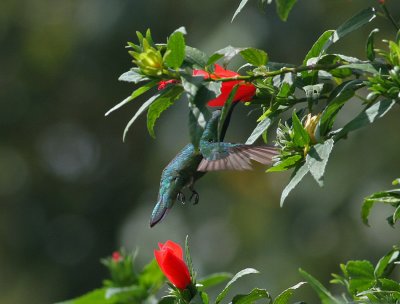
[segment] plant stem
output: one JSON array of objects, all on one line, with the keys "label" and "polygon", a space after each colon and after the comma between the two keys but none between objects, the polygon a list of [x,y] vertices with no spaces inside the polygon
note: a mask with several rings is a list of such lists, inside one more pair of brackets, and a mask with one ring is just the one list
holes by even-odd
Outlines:
[{"label": "plant stem", "polygon": [[381,6],[383,10],[385,15],[391,22],[398,32],[400,30],[400,26],[398,24],[394,19],[392,15],[390,13],[385,4],[381,4]]},{"label": "plant stem", "polygon": [[256,79],[272,77],[289,73],[297,74],[298,72],[324,70],[328,71],[334,69],[341,66],[346,64],[344,63],[336,63],[334,64],[325,65],[321,64],[317,64],[306,66],[301,66],[292,68],[290,67],[284,67],[279,70],[268,72],[259,75],[251,76],[253,75],[245,76],[238,76],[226,78],[213,79],[209,78],[205,81],[219,81],[224,82],[231,81],[244,80],[248,81]]}]

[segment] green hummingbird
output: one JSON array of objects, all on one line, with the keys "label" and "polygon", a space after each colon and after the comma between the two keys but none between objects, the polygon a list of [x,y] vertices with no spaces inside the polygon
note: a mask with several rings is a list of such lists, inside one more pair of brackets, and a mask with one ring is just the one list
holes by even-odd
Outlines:
[{"label": "green hummingbird", "polygon": [[185,197],[182,191],[185,188],[189,188],[191,192],[190,202],[194,197],[194,204],[197,204],[199,200],[199,195],[194,189],[194,183],[208,171],[227,170],[251,170],[251,159],[265,165],[272,165],[272,159],[277,153],[276,148],[264,145],[262,146],[228,143],[222,141],[224,137],[232,113],[233,107],[232,107],[228,114],[221,129],[221,141],[218,141],[218,125],[221,114],[221,110],[212,111],[212,116],[206,124],[197,150],[192,144],[186,145],[164,169],[161,176],[160,187],[158,196],[158,200],[152,212],[150,222],[150,227],[152,227],[161,221],[172,207],[176,200],[185,203]]}]

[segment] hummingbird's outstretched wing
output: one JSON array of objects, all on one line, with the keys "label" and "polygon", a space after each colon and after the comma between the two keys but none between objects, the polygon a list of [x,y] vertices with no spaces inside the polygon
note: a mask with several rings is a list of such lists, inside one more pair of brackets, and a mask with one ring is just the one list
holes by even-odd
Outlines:
[{"label": "hummingbird's outstretched wing", "polygon": [[216,143],[207,143],[200,146],[203,157],[196,171],[202,171],[235,170],[252,170],[251,159],[262,164],[267,165],[272,164],[272,158],[279,153],[276,148],[268,146],[247,145],[241,144],[233,144],[222,142]]}]

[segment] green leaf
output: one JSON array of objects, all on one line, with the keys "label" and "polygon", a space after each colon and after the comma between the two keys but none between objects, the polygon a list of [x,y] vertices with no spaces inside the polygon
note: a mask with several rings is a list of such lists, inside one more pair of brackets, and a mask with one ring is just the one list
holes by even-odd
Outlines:
[{"label": "green leaf", "polygon": [[400,206],[398,206],[395,210],[391,219],[391,226],[393,226],[397,221],[400,217]]},{"label": "green leaf", "polygon": [[169,67],[174,69],[178,69],[182,64],[184,60],[185,56],[185,44],[184,35],[181,30],[176,30],[169,38],[167,44],[167,51],[164,60],[165,64]]},{"label": "green leaf", "polygon": [[275,0],[276,4],[277,10],[278,15],[282,21],[286,21],[290,12],[297,0]]},{"label": "green leaf", "polygon": [[266,131],[267,131],[270,126],[272,122],[272,118],[268,117],[259,122],[258,124],[251,134],[247,140],[245,144],[248,145],[252,144]]},{"label": "green leaf", "polygon": [[265,51],[253,48],[248,48],[241,51],[240,54],[246,61],[254,66],[258,66],[257,67],[266,65],[268,61],[268,56],[266,52]]},{"label": "green leaf", "polygon": [[190,252],[189,243],[189,236],[187,235],[185,239],[185,259],[186,265],[187,265],[189,270],[190,276],[193,282],[197,281],[196,280],[196,274],[194,270],[192,261]]},{"label": "green leaf", "polygon": [[147,126],[149,134],[155,139],[154,127],[157,120],[164,111],[174,104],[175,101],[179,99],[183,91],[182,87],[177,86],[172,89],[169,93],[162,96],[152,103],[149,108],[147,114]]},{"label": "green leaf", "polygon": [[288,195],[297,185],[309,171],[309,166],[305,163],[303,164],[299,164],[294,171],[288,184],[284,189],[282,192],[280,202],[280,206],[282,207],[284,203],[284,202]]},{"label": "green leaf", "polygon": [[370,34],[369,35],[366,46],[366,53],[368,60],[373,61],[375,60],[375,56],[374,43],[374,36],[378,31],[379,33],[379,29],[375,28],[377,29],[372,30]]},{"label": "green leaf", "polygon": [[377,264],[374,270],[374,275],[376,279],[389,276],[393,269],[395,264],[394,263],[400,260],[400,253],[399,248],[395,247],[394,248],[393,250],[392,250],[380,259]]},{"label": "green leaf", "polygon": [[158,81],[151,81],[135,90],[133,93],[121,102],[116,105],[104,114],[107,116],[114,111],[118,109],[134,99],[143,94],[158,84]]},{"label": "green leaf", "polygon": [[325,169],[327,163],[334,144],[334,139],[329,139],[323,143],[317,144],[311,147],[309,152],[306,157],[306,164],[308,165],[310,173],[314,178],[317,183],[322,187],[323,185],[323,180]]},{"label": "green leaf", "polygon": [[139,82],[148,80],[150,79],[140,74],[133,70],[131,70],[129,71],[124,73],[117,79],[120,81],[130,82],[135,83],[139,83]]},{"label": "green leaf", "polygon": [[299,147],[303,147],[309,144],[310,142],[310,137],[306,130],[304,128],[295,111],[293,111],[292,114],[292,118],[294,134],[293,140],[295,144]]},{"label": "green leaf", "polygon": [[227,284],[220,294],[217,296],[216,301],[215,303],[217,304],[221,302],[226,296],[232,284],[242,277],[249,274],[254,274],[259,273],[258,271],[252,268],[247,268],[238,272]]},{"label": "green leaf", "polygon": [[356,90],[364,84],[362,80],[355,79],[343,83],[334,89],[330,95],[328,101],[328,105],[323,112],[321,116],[320,120],[318,124],[319,128],[320,137],[323,137],[331,130],[337,114],[343,106],[350,98],[354,96]]},{"label": "green leaf", "polygon": [[208,288],[221,283],[227,280],[232,278],[233,276],[231,273],[223,272],[219,273],[215,273],[213,274],[203,278],[196,282],[202,286],[198,287],[202,290],[204,290]]},{"label": "green leaf", "polygon": [[362,220],[365,225],[369,226],[368,219],[370,212],[375,202],[373,201],[375,200],[365,199],[362,206],[361,211],[361,216]]},{"label": "green leaf", "polygon": [[123,141],[125,141],[125,138],[128,131],[131,126],[138,117],[145,111],[146,111],[149,106],[163,94],[160,93],[153,96],[144,103],[143,103],[139,109],[128,123],[124,130],[123,135]]},{"label": "green leaf", "polygon": [[110,304],[115,303],[113,300],[105,298],[105,293],[107,288],[103,288],[99,289],[96,289],[86,294],[74,299],[56,303],[57,304]]},{"label": "green leaf", "polygon": [[360,128],[366,125],[374,122],[378,119],[382,117],[391,110],[396,102],[388,99],[384,99],[376,103],[369,107],[368,106],[358,115],[341,129],[334,133],[334,137],[335,141],[346,136],[350,132]]},{"label": "green leaf", "polygon": [[285,290],[275,298],[272,304],[288,304],[290,300],[294,293],[294,291],[303,285],[307,283],[305,282],[299,282],[299,283]]},{"label": "green leaf", "polygon": [[177,300],[176,296],[167,295],[167,296],[162,297],[160,301],[159,300],[158,304],[174,304],[178,301]]},{"label": "green leaf", "polygon": [[372,265],[369,261],[349,261],[346,265],[346,270],[349,281],[349,289],[354,295],[358,293],[366,290],[374,286],[375,282],[374,269]]},{"label": "green leaf", "polygon": [[246,4],[247,4],[249,0],[241,0],[241,1],[233,16],[231,20],[232,23],[233,21],[236,17],[242,10]]},{"label": "green leaf", "polygon": [[256,288],[249,293],[244,295],[237,295],[233,298],[232,303],[233,304],[252,304],[261,299],[271,299],[271,298],[270,294],[264,289],[260,289]]},{"label": "green leaf", "polygon": [[349,64],[343,65],[337,68],[336,70],[347,69],[354,69],[359,70],[363,72],[374,74],[375,74],[379,73],[372,64],[368,63],[353,63]]},{"label": "green leaf", "polygon": [[128,299],[126,298],[133,299],[143,299],[147,298],[147,293],[145,289],[139,286],[133,285],[134,286],[120,287],[112,287],[107,289],[105,295],[105,299],[117,298],[119,302],[123,299]]},{"label": "green leaf", "polygon": [[191,47],[186,45],[185,50],[185,60],[193,66],[193,68],[202,69],[207,65],[208,56],[203,52],[196,48]]},{"label": "green leaf", "polygon": [[331,46],[334,43],[348,34],[356,30],[373,20],[376,16],[376,9],[371,7],[363,10],[358,13],[349,19],[345,22],[333,33],[332,38],[328,40],[325,44],[323,48],[325,50]]},{"label": "green leaf", "polygon": [[303,157],[303,156],[299,154],[295,154],[280,161],[274,164],[274,166],[266,170],[266,172],[275,172],[284,171],[289,169],[295,166]]},{"label": "green leaf", "polygon": [[336,299],[319,281],[305,271],[301,269],[298,269],[300,273],[311,286],[320,298],[322,304],[340,304],[341,302]]},{"label": "green leaf", "polygon": [[[215,54],[218,54],[223,56],[224,60],[223,59],[223,64],[224,66],[228,65],[231,60],[245,48],[239,48],[231,46],[228,46],[215,52]],[[221,56],[220,58],[222,58]]]},{"label": "green leaf", "polygon": [[334,32],[334,30],[328,30],[323,33],[314,44],[310,50],[307,54],[303,61],[303,65],[307,65],[307,61],[312,58],[316,57],[320,57],[324,52],[324,46],[331,37]]}]

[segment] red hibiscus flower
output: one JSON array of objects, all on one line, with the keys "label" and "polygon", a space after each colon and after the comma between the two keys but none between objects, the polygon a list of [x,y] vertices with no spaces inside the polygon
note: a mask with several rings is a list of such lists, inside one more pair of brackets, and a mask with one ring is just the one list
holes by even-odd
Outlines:
[{"label": "red hibiscus flower", "polygon": [[154,250],[154,254],[157,261],[161,269],[164,274],[173,285],[180,289],[184,289],[188,287],[191,283],[190,274],[188,268],[183,259],[183,253],[182,249],[179,244],[173,242],[169,240],[164,244],[159,243],[159,250]]},{"label": "red hibiscus flower", "polygon": [[[214,107],[219,106],[223,106],[228,98],[230,93],[235,85],[239,85],[234,97],[233,102],[239,101],[244,102],[250,101],[253,97],[256,91],[256,88],[253,84],[245,82],[241,80],[230,81],[222,82],[221,89],[221,93],[218,97],[213,99],[208,102],[208,105]],[[193,76],[201,76],[207,79],[209,78],[217,80],[221,78],[230,78],[241,75],[233,71],[223,69],[219,64],[215,64],[215,69],[214,73],[209,73],[203,70],[193,70]]]}]

